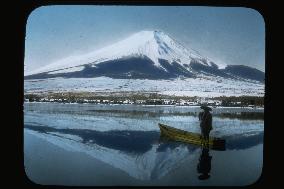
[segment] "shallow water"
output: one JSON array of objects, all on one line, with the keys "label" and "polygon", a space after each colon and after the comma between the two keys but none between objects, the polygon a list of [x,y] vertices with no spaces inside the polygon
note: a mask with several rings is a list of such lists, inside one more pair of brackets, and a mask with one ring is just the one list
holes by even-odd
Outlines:
[{"label": "shallow water", "polygon": [[[261,174],[262,167],[264,122],[262,109],[228,108],[213,109],[213,130],[210,135],[226,139],[226,151],[204,150],[199,146],[169,141],[161,140],[157,123],[164,123],[182,129],[194,132],[200,132],[198,118],[199,107],[151,106],[122,105],[62,104],[54,103],[24,103],[24,139],[25,169],[28,176],[33,182],[46,185],[117,185],[187,185],[191,186],[206,185],[249,185],[256,181]],[[211,176],[205,180],[199,180],[198,165]],[[243,112],[250,112],[250,114],[243,114]]]}]

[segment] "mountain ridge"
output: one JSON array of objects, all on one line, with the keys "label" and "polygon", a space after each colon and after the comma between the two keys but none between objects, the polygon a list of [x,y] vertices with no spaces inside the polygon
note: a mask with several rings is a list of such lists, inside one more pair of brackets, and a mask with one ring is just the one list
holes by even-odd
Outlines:
[{"label": "mountain ridge", "polygon": [[25,75],[25,79],[38,79],[60,77],[70,78],[71,77],[88,77],[97,77],[104,76],[114,78],[120,78],[135,79],[139,78],[148,79],[163,79],[176,78],[181,76],[186,77],[197,77],[199,73],[233,79],[250,79],[264,82],[264,73],[256,69],[247,66],[233,65],[224,65],[218,64],[201,55],[196,51],[190,48],[186,48],[168,35],[161,31],[143,31],[136,33],[125,39],[106,47],[82,56],[64,59],[48,65]]}]

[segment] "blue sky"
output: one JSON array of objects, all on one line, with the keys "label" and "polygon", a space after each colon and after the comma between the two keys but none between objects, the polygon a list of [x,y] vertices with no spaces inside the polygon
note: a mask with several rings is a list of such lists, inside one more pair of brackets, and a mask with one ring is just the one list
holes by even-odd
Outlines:
[{"label": "blue sky", "polygon": [[161,30],[167,33],[185,46],[196,50],[206,57],[221,63],[232,64],[239,64],[251,66],[264,71],[265,65],[265,24],[263,18],[257,11],[248,8],[220,7],[168,6],[101,6],[87,5],[83,6],[75,5],[61,5],[56,6],[46,6],[35,9],[28,18],[26,27],[25,60],[26,70],[30,71],[63,58],[73,55],[80,55],[95,50],[123,39],[136,32],[143,30]]}]

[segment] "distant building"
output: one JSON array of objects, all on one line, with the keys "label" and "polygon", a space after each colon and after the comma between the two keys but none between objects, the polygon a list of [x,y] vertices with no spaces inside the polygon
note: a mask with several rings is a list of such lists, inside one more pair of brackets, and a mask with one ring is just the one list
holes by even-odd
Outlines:
[{"label": "distant building", "polygon": [[104,100],[101,102],[105,103],[109,103],[109,100]]},{"label": "distant building", "polygon": [[138,104],[145,104],[146,102],[146,100],[136,100],[135,103]]},{"label": "distant building", "polygon": [[191,106],[195,105],[198,105],[198,102],[194,102],[190,101],[189,100],[188,105],[193,105]]},{"label": "distant building", "polygon": [[168,105],[172,104],[171,103],[171,100],[165,99],[163,100],[163,104]]}]

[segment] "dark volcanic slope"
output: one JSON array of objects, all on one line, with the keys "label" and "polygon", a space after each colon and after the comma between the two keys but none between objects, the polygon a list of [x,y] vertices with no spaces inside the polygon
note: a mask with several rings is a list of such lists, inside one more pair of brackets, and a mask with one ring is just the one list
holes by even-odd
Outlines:
[{"label": "dark volcanic slope", "polygon": [[114,60],[103,62],[98,64],[94,67],[90,64],[85,66],[85,67],[82,71],[78,71],[66,73],[50,74],[48,72],[27,76],[26,75],[25,79],[38,79],[59,77],[70,78],[89,78],[96,77],[105,76],[113,78],[130,78],[137,79],[135,78],[148,79],[164,79],[175,78],[181,75],[188,77],[193,77],[193,74],[188,71],[178,64],[176,63],[170,64],[167,60],[159,59],[159,61],[166,69],[166,71],[155,66],[153,62],[149,58],[145,57],[142,58],[138,57],[127,58]]},{"label": "dark volcanic slope", "polygon": [[257,81],[264,82],[265,76],[264,72],[261,71],[254,68],[248,67],[249,66],[239,65],[228,65],[224,70],[224,72],[237,76],[242,78],[255,80]]},{"label": "dark volcanic slope", "polygon": [[238,79],[236,78],[249,79],[264,82],[265,74],[257,69],[246,66],[240,65],[230,65],[223,69],[218,69],[218,67],[210,66],[203,65],[195,61],[191,61],[188,67],[192,69],[189,72],[187,69],[176,62],[170,64],[167,60],[159,59],[159,63],[165,68],[165,70],[154,66],[154,64],[149,58],[145,57],[131,57],[129,58],[119,59],[103,62],[92,66],[92,64],[86,64],[82,71],[77,71],[66,73],[49,74],[49,72],[47,72],[26,76],[25,75],[25,79],[40,79],[60,77],[67,78],[88,78],[104,76],[113,78],[128,79],[167,79],[176,78],[180,76],[189,77],[195,77],[201,73],[215,76],[219,76],[225,78]]}]

